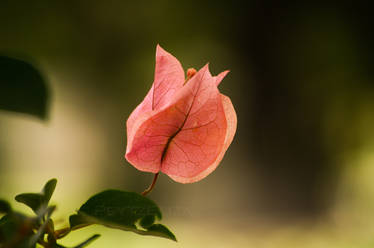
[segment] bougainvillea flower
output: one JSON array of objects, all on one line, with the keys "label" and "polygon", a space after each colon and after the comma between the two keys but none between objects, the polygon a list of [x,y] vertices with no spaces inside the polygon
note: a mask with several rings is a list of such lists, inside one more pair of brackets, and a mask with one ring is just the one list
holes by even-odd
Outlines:
[{"label": "bougainvillea flower", "polygon": [[229,71],[225,71],[216,76],[211,76],[207,64],[197,72],[193,69],[187,70],[187,80],[185,77],[183,68],[178,60],[159,46],[157,46],[155,73],[153,85],[141,104],[133,111],[127,121],[127,140],[126,159],[138,170],[155,173],[163,172],[177,182],[188,183],[199,181],[216,169],[233,139],[236,130],[237,120],[235,111],[230,98],[220,93],[217,87]]}]

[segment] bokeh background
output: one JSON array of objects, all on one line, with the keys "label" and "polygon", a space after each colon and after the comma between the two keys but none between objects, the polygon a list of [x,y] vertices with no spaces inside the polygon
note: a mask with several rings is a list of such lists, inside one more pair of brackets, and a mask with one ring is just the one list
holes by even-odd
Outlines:
[{"label": "bokeh background", "polygon": [[[0,115],[0,197],[10,200],[18,193],[39,190],[48,179],[55,177],[59,180],[53,200],[59,206],[54,218],[61,227],[67,224],[66,216],[72,213],[91,195],[108,187],[140,192],[151,182],[152,175],[139,172],[127,163],[123,157],[126,144],[125,122],[130,113],[144,97],[153,80],[155,47],[158,43],[178,58],[185,68],[191,67],[200,68],[208,61],[213,75],[230,68],[230,73],[220,86],[222,92],[231,97],[238,115],[238,129],[234,141],[218,169],[203,181],[187,185],[178,184],[162,175],[150,197],[160,205],[164,215],[164,221],[176,233],[179,243],[153,237],[144,237],[131,233],[95,227],[76,232],[61,242],[66,245],[73,244],[97,232],[104,234],[90,247],[277,247],[374,247],[374,77],[373,24],[371,9],[358,1],[354,4],[303,3],[293,4],[277,1],[165,1],[0,1],[0,53],[33,60],[46,78],[50,92],[49,116],[46,122],[26,115],[2,111]],[[13,201],[15,208],[27,210]]]}]

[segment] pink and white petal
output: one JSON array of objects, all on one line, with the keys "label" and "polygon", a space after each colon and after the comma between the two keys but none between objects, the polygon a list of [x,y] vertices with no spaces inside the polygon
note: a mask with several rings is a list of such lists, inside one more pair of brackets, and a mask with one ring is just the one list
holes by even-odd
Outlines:
[{"label": "pink and white petal", "polygon": [[[163,154],[167,147],[169,140],[178,130],[184,121],[186,116],[172,105],[164,109],[156,111],[152,111],[145,113],[139,117],[133,126],[132,136],[128,137],[128,144],[125,157],[133,166],[142,171],[156,173],[160,171]],[[184,108],[188,107],[186,104]]]},{"label": "pink and white petal", "polygon": [[232,142],[236,132],[237,124],[237,118],[235,110],[229,97],[225,96],[226,95],[221,94],[222,102],[224,110],[227,123],[227,130],[225,139],[224,144],[221,151],[214,162],[204,170],[198,174],[192,177],[187,178],[175,175],[169,175],[172,179],[178,182],[183,183],[191,183],[196,182],[201,180],[214,171],[217,167],[221,161],[225,153]]},{"label": "pink and white petal", "polygon": [[225,77],[230,71],[228,70],[226,70],[222,72],[216,76],[212,76],[209,70],[208,69],[208,73],[204,76],[209,77],[210,77],[214,79],[216,85],[218,86]]},{"label": "pink and white petal", "polygon": [[215,80],[217,87],[220,83],[229,72],[229,70],[225,70],[227,71],[224,71],[219,74],[218,75],[213,77]]},{"label": "pink and white petal", "polygon": [[[209,72],[208,66],[205,66],[193,77],[181,91],[192,100],[190,107],[186,115],[186,119],[183,125],[177,134],[172,139],[167,150],[160,170],[177,182],[186,183],[190,182],[190,178],[194,178],[208,168],[211,164],[215,162],[224,144],[226,134],[227,124],[220,94],[215,84],[215,80],[211,76],[207,76]],[[179,102],[174,105],[179,108]]]},{"label": "pink and white petal", "polygon": [[149,116],[140,117],[141,121],[137,122],[133,125],[135,130],[127,150],[126,157],[129,162],[140,170],[156,173],[160,170],[171,177],[191,177],[205,170],[209,165],[215,161],[222,148],[225,139],[226,123],[223,107],[220,95],[213,79],[204,75],[208,72],[208,67],[205,66],[179,91],[166,108],[157,111],[153,111]]},{"label": "pink and white petal", "polygon": [[156,52],[156,60],[155,73],[153,85],[152,108],[153,110],[157,110],[162,108],[166,106],[171,100],[176,91],[183,87],[185,77],[183,68],[180,62],[172,55],[164,50],[161,46],[157,45]]},{"label": "pink and white petal", "polygon": [[161,46],[157,45],[156,50],[156,60],[154,81],[151,88],[143,100],[135,109],[130,115],[127,121],[127,131],[128,141],[133,135],[134,130],[133,126],[137,118],[143,113],[148,111],[160,109],[161,108],[171,101],[171,99],[178,89],[183,88],[184,78],[184,72],[182,67],[179,61],[172,55],[164,50]]},{"label": "pink and white petal", "polygon": [[152,102],[153,88],[151,88],[151,89],[143,100],[133,111],[128,118],[126,123],[127,131],[127,146],[131,145],[132,138],[136,129],[134,126],[135,122],[139,119],[140,116],[147,112],[153,111],[152,110]]}]

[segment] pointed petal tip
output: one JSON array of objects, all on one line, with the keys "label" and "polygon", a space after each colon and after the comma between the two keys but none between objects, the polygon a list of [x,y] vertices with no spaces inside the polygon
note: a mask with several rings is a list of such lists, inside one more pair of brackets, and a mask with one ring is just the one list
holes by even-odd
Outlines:
[{"label": "pointed petal tip", "polygon": [[130,159],[128,155],[129,153],[129,152],[127,147],[125,154],[124,153],[124,158],[125,158],[127,162],[131,164],[129,161]]},{"label": "pointed petal tip", "polygon": [[218,75],[214,77],[216,80],[216,85],[218,86],[221,82],[226,76],[230,71],[228,70],[226,70],[222,72],[218,74]]},{"label": "pointed petal tip", "polygon": [[209,69],[209,63],[210,62],[206,63],[203,67],[198,70],[196,74],[203,76],[204,75],[209,77],[207,78],[211,78],[212,76]]},{"label": "pointed petal tip", "polygon": [[157,44],[156,47],[156,56],[162,56],[168,54],[168,52],[159,45],[161,44]]},{"label": "pointed petal tip", "polygon": [[231,70],[226,70],[222,72],[217,75],[219,77],[220,77],[224,78],[230,71]]},{"label": "pointed petal tip", "polygon": [[209,66],[209,62],[207,63],[199,70],[204,71],[208,71],[210,74]]}]

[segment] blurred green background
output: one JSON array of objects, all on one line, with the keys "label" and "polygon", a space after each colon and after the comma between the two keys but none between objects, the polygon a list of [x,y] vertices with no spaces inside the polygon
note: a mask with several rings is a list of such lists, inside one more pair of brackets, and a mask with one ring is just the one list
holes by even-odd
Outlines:
[{"label": "blurred green background", "polygon": [[77,232],[63,241],[65,245],[74,244],[95,231],[104,234],[90,247],[260,247],[372,247],[374,243],[374,104],[373,40],[371,36],[373,24],[369,7],[359,3],[353,5],[306,2],[295,4],[273,1],[109,1],[0,1],[0,54],[30,59],[46,78],[50,93],[49,118],[44,122],[30,116],[0,111],[0,196],[9,200],[18,193],[39,190],[48,179],[55,177],[60,181],[52,201],[59,205],[55,217],[59,226],[66,225],[65,216],[72,213],[91,195],[108,187],[140,192],[148,186],[153,176],[138,171],[128,164],[123,157],[126,144],[125,122],[130,113],[143,99],[153,80],[155,47],[158,43],[178,58],[186,69],[190,67],[200,68],[208,61],[213,75],[229,68],[230,73],[220,86],[220,91],[231,98],[238,114],[238,129],[234,141],[218,169],[201,182],[187,185],[178,184],[162,175],[150,197],[159,204],[164,214],[164,222],[176,233],[179,243],[152,237],[143,237],[136,234],[96,227]]}]

